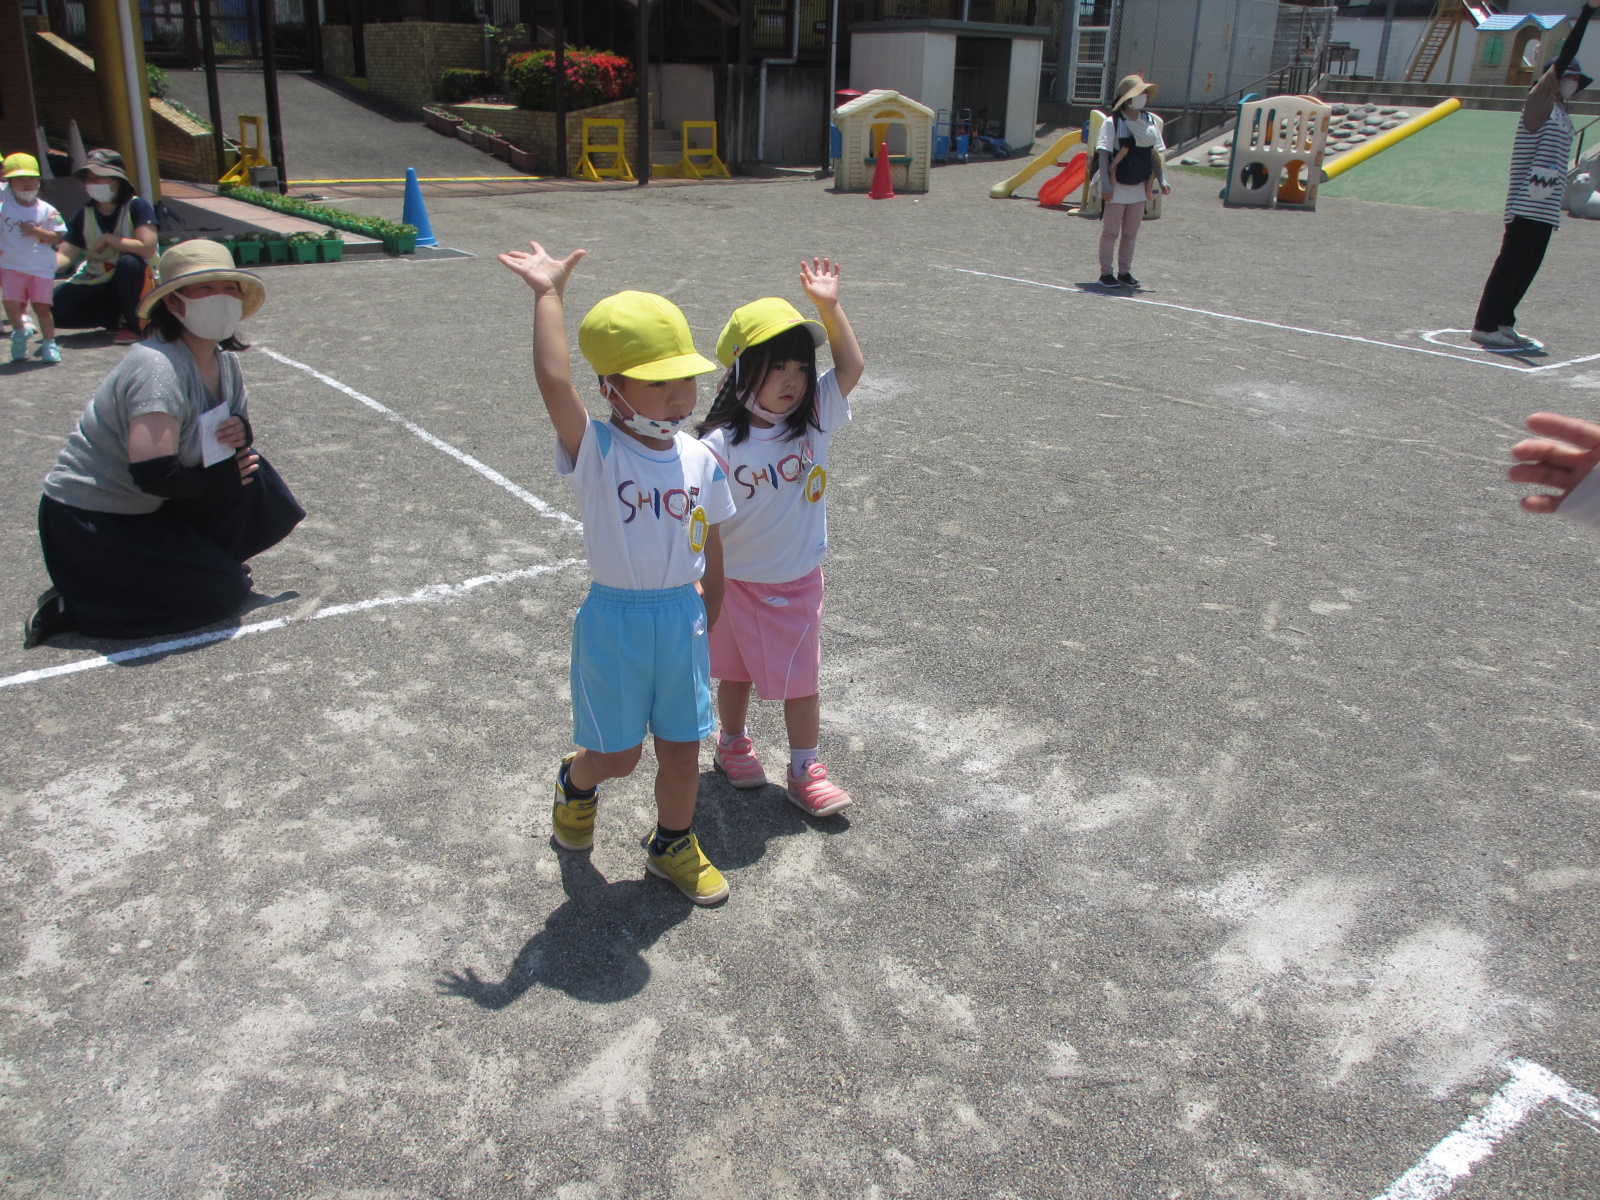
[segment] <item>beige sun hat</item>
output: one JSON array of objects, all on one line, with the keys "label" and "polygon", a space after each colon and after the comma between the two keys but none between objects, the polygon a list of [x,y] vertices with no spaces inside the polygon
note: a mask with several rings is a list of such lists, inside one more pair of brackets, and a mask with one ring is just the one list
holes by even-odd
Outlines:
[{"label": "beige sun hat", "polygon": [[158,286],[141,300],[136,313],[142,319],[147,319],[155,306],[162,298],[186,286],[213,281],[231,281],[240,284],[244,300],[243,317],[248,318],[260,309],[265,299],[265,286],[258,275],[237,268],[227,247],[208,239],[192,239],[173,246],[162,254],[158,270]]},{"label": "beige sun hat", "polygon": [[1140,75],[1132,74],[1121,79],[1117,86],[1112,105],[1113,110],[1119,109],[1129,100],[1142,93],[1147,94],[1150,100],[1154,100],[1159,87],[1154,83],[1145,81]]}]

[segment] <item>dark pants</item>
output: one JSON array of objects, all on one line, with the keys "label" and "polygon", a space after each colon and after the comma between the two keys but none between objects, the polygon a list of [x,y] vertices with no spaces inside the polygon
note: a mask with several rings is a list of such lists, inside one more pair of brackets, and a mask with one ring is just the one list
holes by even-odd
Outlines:
[{"label": "dark pants", "polygon": [[250,593],[251,580],[242,563],[285,538],[306,514],[275,470],[262,458],[255,482],[227,493],[191,500],[167,500],[155,513],[135,515],[94,512],[42,497],[37,522],[45,565],[69,615],[84,634],[97,637],[138,638],[187,631],[225,619],[237,611]]},{"label": "dark pants", "polygon": [[57,328],[72,329],[106,328],[113,330],[127,329],[137,332],[139,327],[136,311],[143,289],[148,262],[143,257],[125,253],[117,261],[113,279],[107,283],[91,284],[64,282],[54,287],[53,312]]},{"label": "dark pants", "polygon": [[1537,275],[1555,227],[1545,222],[1517,216],[1506,225],[1501,249],[1485,285],[1474,325],[1477,331],[1490,332],[1516,323],[1516,310]]}]

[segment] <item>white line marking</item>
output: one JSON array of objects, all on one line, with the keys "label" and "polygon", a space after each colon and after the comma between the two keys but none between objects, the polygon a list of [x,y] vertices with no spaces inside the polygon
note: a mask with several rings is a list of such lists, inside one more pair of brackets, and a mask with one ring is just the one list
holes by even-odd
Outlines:
[{"label": "white line marking", "polygon": [[307,620],[318,620],[383,607],[429,603],[440,600],[453,600],[482,586],[526,579],[562,570],[583,563],[584,559],[570,558],[557,563],[474,577],[457,584],[433,584],[401,596],[377,598],[322,608],[305,618],[278,618],[227,629],[211,631],[0,678],[0,688],[21,685],[120,663],[132,662],[278,629]]},{"label": "white line marking", "polygon": [[[1301,334],[1347,341],[1439,357],[1448,358],[1479,366],[1528,373],[1546,371],[1597,359],[1600,355],[1536,367],[1516,365],[1510,362],[1379,340],[1360,336],[1313,329],[1132,296],[1111,297],[1123,302],[1147,305]],[[946,268],[957,272],[1075,294],[1089,295],[1077,286],[1062,285],[963,268]]]},{"label": "white line marking", "polygon": [[580,522],[507,478],[479,460],[439,438],[372,398],[306,364],[263,346],[256,346],[258,351],[283,364],[304,372],[321,382],[349,396],[398,424],[428,444],[454,458],[532,507],[542,515],[554,519],[575,531],[582,530]]},{"label": "white line marking", "polygon": [[1571,1086],[1565,1080],[1534,1062],[1514,1058],[1505,1064],[1511,1076],[1485,1107],[1434,1146],[1421,1160],[1392,1184],[1377,1200],[1434,1200],[1445,1195],[1476,1166],[1493,1154],[1499,1143],[1548,1102],[1553,1100],[1592,1125],[1600,1126],[1600,1100]]}]

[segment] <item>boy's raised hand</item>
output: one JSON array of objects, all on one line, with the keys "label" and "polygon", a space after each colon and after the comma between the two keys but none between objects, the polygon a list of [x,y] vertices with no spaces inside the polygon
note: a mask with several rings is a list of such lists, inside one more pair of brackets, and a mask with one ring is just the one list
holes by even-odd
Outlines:
[{"label": "boy's raised hand", "polygon": [[1529,430],[1540,436],[1523,440],[1511,448],[1511,456],[1519,461],[1506,472],[1510,481],[1562,489],[1562,496],[1542,494],[1522,497],[1519,502],[1524,510],[1534,513],[1550,513],[1556,510],[1569,492],[1585,478],[1600,460],[1600,425],[1555,413],[1538,412],[1529,416],[1526,423]]},{"label": "boy's raised hand", "polygon": [[840,288],[840,265],[825,258],[813,258],[809,264],[802,260],[800,264],[801,285],[813,303],[819,306],[838,304]]},{"label": "boy's raised hand", "polygon": [[563,259],[557,259],[536,242],[530,242],[531,251],[512,251],[498,255],[500,262],[522,278],[537,294],[553,291],[560,297],[573,270],[586,253],[585,249],[577,249]]}]

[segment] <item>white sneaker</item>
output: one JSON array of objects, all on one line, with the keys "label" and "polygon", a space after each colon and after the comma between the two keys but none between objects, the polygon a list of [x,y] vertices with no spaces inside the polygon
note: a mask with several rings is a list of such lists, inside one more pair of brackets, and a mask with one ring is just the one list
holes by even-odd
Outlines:
[{"label": "white sneaker", "polygon": [[1518,337],[1499,330],[1493,331],[1484,331],[1473,329],[1470,335],[1470,340],[1486,349],[1499,352],[1524,350],[1528,348]]},{"label": "white sneaker", "polygon": [[1521,334],[1512,326],[1500,326],[1498,331],[1514,339],[1523,347],[1527,349],[1544,349],[1543,343],[1535,339]]}]

